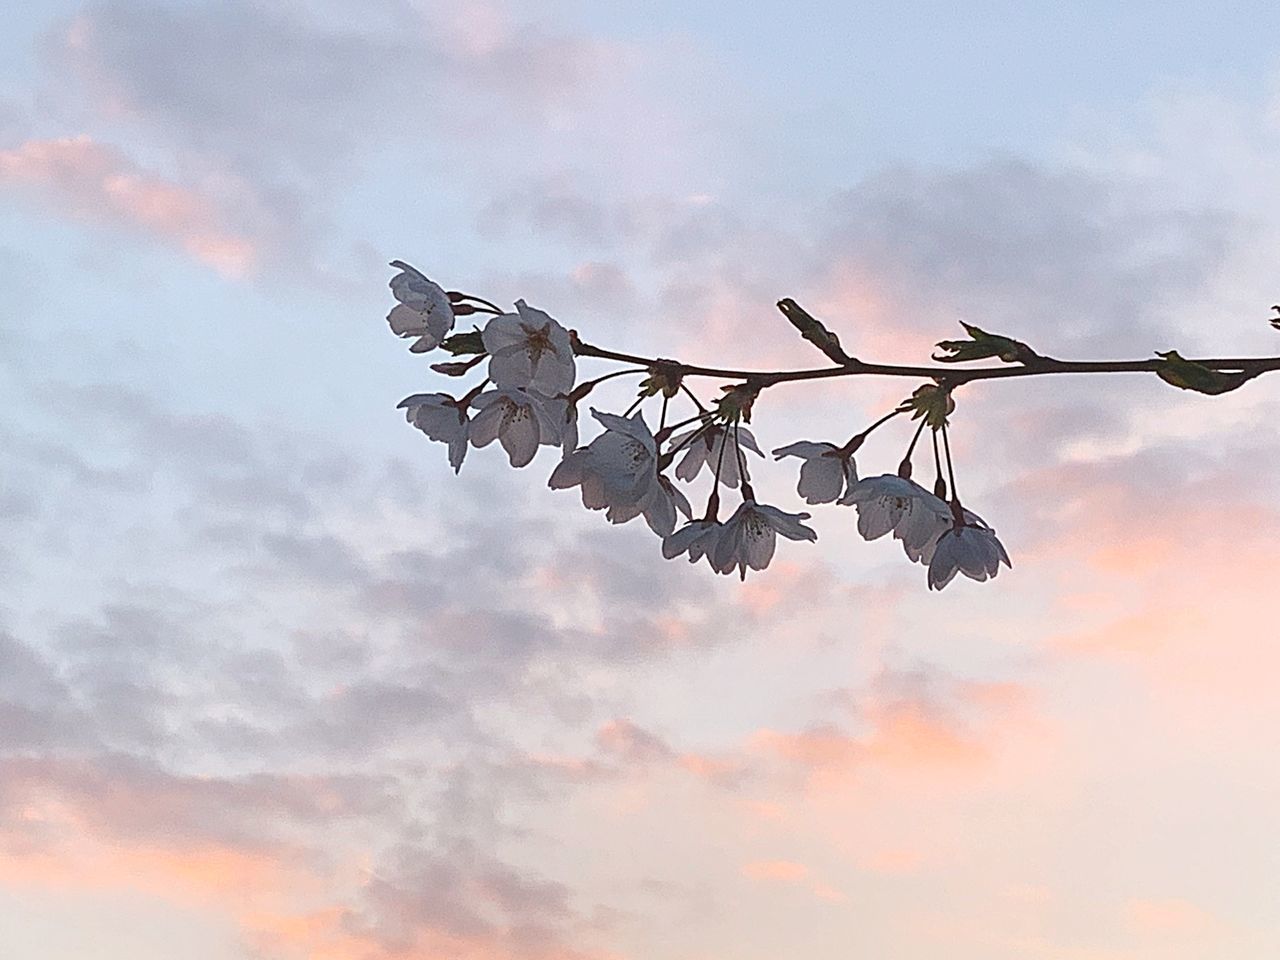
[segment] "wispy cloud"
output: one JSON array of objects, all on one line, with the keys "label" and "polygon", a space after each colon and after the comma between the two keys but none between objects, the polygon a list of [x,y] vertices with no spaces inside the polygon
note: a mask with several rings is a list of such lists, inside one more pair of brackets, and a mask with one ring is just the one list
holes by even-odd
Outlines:
[{"label": "wispy cloud", "polygon": [[29,140],[9,150],[0,150],[0,187],[46,201],[78,220],[132,231],[168,243],[227,276],[239,278],[252,272],[261,258],[256,239],[231,225],[230,196],[219,196],[205,186],[180,184],[139,166],[118,150],[84,136],[51,140]]}]

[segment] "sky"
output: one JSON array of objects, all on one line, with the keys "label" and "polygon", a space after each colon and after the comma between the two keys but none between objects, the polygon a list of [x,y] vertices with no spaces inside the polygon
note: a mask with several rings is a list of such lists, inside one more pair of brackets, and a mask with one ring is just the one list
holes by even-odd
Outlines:
[{"label": "sky", "polygon": [[[1275,355],[1280,239],[1280,6],[1264,3],[733,4],[540,2],[48,0],[8,11],[0,48],[0,949],[3,960],[827,960],[1191,960],[1280,956],[1280,711],[1276,614],[1280,402],[1268,376],[1220,398],[1180,392],[1150,376],[1058,377],[965,386],[951,424],[959,488],[1009,549],[1013,569],[934,592],[892,541],[862,542],[850,507],[811,507],[817,543],[782,543],[769,569],[740,582],[662,555],[641,521],[616,526],[547,485],[555,450],[514,471],[496,446],[470,452],[459,476],[394,406],[406,394],[448,388],[388,330],[390,259],[506,305],[521,297],[602,346],[709,365],[784,368],[823,365],[772,306],[788,295],[825,320],[862,359],[917,364],[963,320],[1068,359]],[[847,437],[893,407],[916,382],[863,378],[767,390],[752,419],[762,447]],[[911,431],[891,423],[857,453],[862,475],[893,472]],[[795,462],[755,464],[760,500],[796,512]],[[620,412],[632,396],[614,381],[591,401]]]}]

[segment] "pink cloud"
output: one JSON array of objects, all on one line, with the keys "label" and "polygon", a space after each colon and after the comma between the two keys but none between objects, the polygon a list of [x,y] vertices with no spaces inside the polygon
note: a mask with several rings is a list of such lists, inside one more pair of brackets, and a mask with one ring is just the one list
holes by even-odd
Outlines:
[{"label": "pink cloud", "polygon": [[869,872],[884,874],[909,874],[919,869],[926,859],[925,851],[903,847],[893,847],[870,852],[866,857],[859,860],[859,867]]},{"label": "pink cloud", "polygon": [[1126,924],[1135,932],[1144,935],[1171,936],[1187,936],[1205,932],[1214,924],[1213,917],[1203,909],[1184,899],[1175,898],[1161,899],[1134,898],[1125,903],[1124,912]]},{"label": "pink cloud", "polygon": [[809,874],[808,868],[802,864],[789,861],[777,860],[773,861],[754,861],[744,864],[741,871],[744,877],[753,880],[763,882],[788,883],[797,883],[805,879]]},{"label": "pink cloud", "polygon": [[797,732],[763,729],[756,732],[749,742],[749,749],[758,755],[783,761],[806,772],[812,786],[832,778],[841,779],[861,767],[868,766],[904,770],[967,770],[982,764],[987,757],[986,747],[960,724],[927,708],[921,703],[906,700],[874,705],[868,710],[869,732],[860,735],[847,733],[833,726],[820,726]]},{"label": "pink cloud", "polygon": [[339,820],[356,836],[360,803],[345,795],[342,784],[309,777],[228,779],[166,776],[146,767],[108,772],[96,765],[76,762],[7,760],[0,771],[0,888],[50,892],[128,891],[224,917],[236,924],[246,943],[280,960],[432,960],[443,955],[461,960],[617,960],[612,955],[576,945],[577,938],[591,936],[590,923],[571,913],[565,887],[515,872],[498,861],[462,853],[453,858],[411,857],[412,868],[427,863],[425,874],[400,876],[389,866],[389,879],[370,869],[366,844],[358,840],[344,853],[323,837],[307,836],[305,828]]},{"label": "pink cloud", "polygon": [[741,868],[741,875],[747,879],[760,883],[802,887],[816,898],[829,903],[844,903],[848,897],[840,890],[823,881],[813,877],[812,872],[805,864],[784,860],[763,860],[745,863]]},{"label": "pink cloud", "polygon": [[252,273],[260,257],[253,240],[227,226],[225,213],[214,198],[196,188],[182,185],[143,169],[117,149],[82,136],[49,140],[29,140],[12,149],[0,151],[0,184],[19,192],[39,194],[73,219],[132,230],[173,245],[195,259],[234,279]]},{"label": "pink cloud", "polygon": [[601,727],[596,738],[598,746],[605,752],[633,765],[643,764],[670,759],[672,755],[671,749],[663,740],[627,719],[614,719]]}]

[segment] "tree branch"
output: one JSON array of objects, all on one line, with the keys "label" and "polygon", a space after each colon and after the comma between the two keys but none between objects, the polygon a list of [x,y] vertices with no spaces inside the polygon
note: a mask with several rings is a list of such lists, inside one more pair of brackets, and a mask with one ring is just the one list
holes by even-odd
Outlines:
[{"label": "tree branch", "polygon": [[[855,360],[843,365],[821,368],[768,371],[709,367],[668,359],[660,361],[672,365],[681,375],[752,381],[764,386],[787,382],[827,379],[849,376],[880,376],[926,378],[957,385],[974,381],[1060,374],[1156,373],[1166,361],[1158,358],[1127,360],[1069,361],[1040,358],[1014,366],[966,368],[936,365],[918,366],[869,363]],[[1245,373],[1256,375],[1280,369],[1280,357],[1261,358],[1208,358],[1189,361],[1216,371]],[[582,340],[576,331],[570,331],[574,351],[577,355],[645,365],[654,365],[659,360],[597,347]]]}]

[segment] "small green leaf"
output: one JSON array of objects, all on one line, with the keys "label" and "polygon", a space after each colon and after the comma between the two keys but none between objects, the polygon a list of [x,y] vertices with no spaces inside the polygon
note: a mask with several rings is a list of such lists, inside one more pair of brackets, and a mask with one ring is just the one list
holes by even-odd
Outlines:
[{"label": "small green leaf", "polygon": [[938,362],[951,363],[997,357],[1004,362],[1024,362],[1039,358],[1038,354],[1024,343],[1002,335],[988,333],[974,326],[961,321],[961,325],[970,336],[971,340],[949,340],[938,342],[937,346],[944,354],[935,354],[932,359]]},{"label": "small green leaf", "polygon": [[455,334],[442,340],[441,346],[452,355],[481,354],[486,352],[481,333],[478,329],[470,332]]},{"label": "small green leaf", "polygon": [[1216,371],[1197,362],[1185,359],[1176,351],[1156,352],[1161,359],[1155,372],[1161,379],[1176,387],[1210,395],[1219,395],[1236,389],[1252,378],[1258,376],[1258,372],[1241,372],[1225,373]]}]

